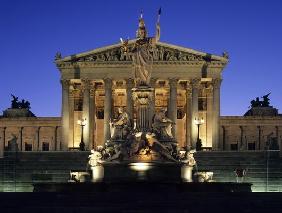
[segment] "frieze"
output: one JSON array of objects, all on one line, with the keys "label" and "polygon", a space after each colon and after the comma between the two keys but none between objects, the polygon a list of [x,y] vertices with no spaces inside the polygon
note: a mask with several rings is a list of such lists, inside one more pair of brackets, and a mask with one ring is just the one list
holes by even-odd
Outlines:
[{"label": "frieze", "polygon": [[[85,62],[61,62],[57,63],[58,70],[59,69],[73,69],[78,67],[82,68],[85,67],[89,68],[90,67],[109,67],[123,66],[126,68],[132,65],[130,61],[117,61],[115,62],[105,62],[101,63]],[[157,61],[152,63],[155,65],[168,65],[179,66],[183,65],[196,66],[202,66],[203,62],[187,61]],[[219,62],[217,63],[212,63],[214,66],[219,67],[223,67],[227,64],[223,62]]]},{"label": "frieze", "polygon": [[[109,62],[119,62],[132,61],[132,58],[130,54],[123,53],[123,52],[120,47],[115,47],[115,48],[97,53],[89,54],[91,55],[81,56],[76,58],[75,56],[71,58],[72,59],[65,61],[64,59],[64,62],[94,62],[98,63]],[[152,49],[151,53],[152,53],[155,62],[156,61],[204,61],[209,60],[204,56],[186,52],[171,48],[169,48],[158,45],[156,48]],[[128,47],[132,49],[132,45]]]}]

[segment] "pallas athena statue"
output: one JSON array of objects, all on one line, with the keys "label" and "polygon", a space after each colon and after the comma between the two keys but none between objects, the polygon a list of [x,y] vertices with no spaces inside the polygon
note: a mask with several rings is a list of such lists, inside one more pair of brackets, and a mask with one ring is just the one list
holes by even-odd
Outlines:
[{"label": "pallas athena statue", "polygon": [[160,25],[159,23],[161,10],[159,10],[158,16],[158,20],[156,26],[156,33],[155,37],[147,37],[147,32],[144,21],[142,11],[139,20],[139,24],[138,29],[136,33],[136,37],[137,37],[134,43],[132,48],[128,48],[128,40],[124,41],[121,38],[122,45],[122,49],[123,51],[131,56],[133,61],[134,71],[134,75],[135,83],[137,87],[144,86],[149,86],[151,76],[153,61],[153,54],[154,50],[156,47],[156,43],[159,41],[160,37]]}]

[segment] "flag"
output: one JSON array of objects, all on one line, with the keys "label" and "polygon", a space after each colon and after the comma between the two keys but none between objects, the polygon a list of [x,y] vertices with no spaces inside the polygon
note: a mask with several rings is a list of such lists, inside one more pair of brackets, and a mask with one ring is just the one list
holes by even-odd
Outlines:
[{"label": "flag", "polygon": [[158,11],[158,15],[161,15],[161,6]]}]

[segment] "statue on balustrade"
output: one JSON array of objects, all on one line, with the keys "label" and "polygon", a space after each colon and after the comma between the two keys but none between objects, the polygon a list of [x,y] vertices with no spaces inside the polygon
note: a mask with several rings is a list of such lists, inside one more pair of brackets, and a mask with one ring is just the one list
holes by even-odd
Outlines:
[{"label": "statue on balustrade", "polygon": [[175,124],[171,119],[167,118],[165,112],[167,111],[164,109],[162,109],[154,115],[153,120],[152,128],[158,139],[163,140],[172,140],[173,138],[172,131],[171,133],[172,125],[176,125]]},{"label": "statue on balustrade", "polygon": [[30,109],[30,103],[29,101],[25,101],[23,98],[21,101],[18,101],[18,97],[15,96],[11,94],[11,95],[13,99],[11,102],[11,108],[14,109]]},{"label": "statue on balustrade", "polygon": [[269,96],[271,93],[267,93],[269,94],[262,96],[263,100],[261,103],[262,107],[269,107],[270,105],[269,99],[270,101]]},{"label": "statue on balustrade", "polygon": [[139,27],[136,34],[137,39],[133,45],[134,46],[130,49],[129,50],[128,44],[128,40],[124,41],[121,38],[122,46],[122,52],[129,54],[132,58],[134,67],[134,75],[136,86],[149,86],[150,81],[151,77],[152,67],[154,55],[154,51],[156,47],[156,43],[159,41],[160,37],[160,26],[159,22],[161,10],[159,10],[158,20],[156,26],[156,33],[155,37],[147,37],[147,30],[146,30],[142,12],[139,21]]},{"label": "statue on balustrade", "polygon": [[270,102],[269,95],[272,93],[269,93],[261,97],[263,100],[261,101],[260,102],[259,97],[256,97],[256,99],[251,101],[251,108],[256,107],[270,107],[270,103],[269,100]]},{"label": "statue on balustrade", "polygon": [[101,165],[102,161],[103,163],[102,158],[103,156],[102,155],[99,151],[98,149],[97,151],[93,149],[92,151],[91,149],[91,153],[88,157],[89,159],[88,164],[92,167],[98,166]]},{"label": "statue on balustrade", "polygon": [[194,155],[196,152],[196,150],[192,149],[194,150],[185,151],[181,151],[184,153],[180,153],[180,161],[185,164],[192,167],[196,166],[196,161],[194,157]]},{"label": "statue on balustrade", "polygon": [[111,140],[125,140],[132,129],[132,123],[128,113],[121,107],[117,109],[119,114],[117,119],[116,119],[112,122],[110,122],[111,132]]}]

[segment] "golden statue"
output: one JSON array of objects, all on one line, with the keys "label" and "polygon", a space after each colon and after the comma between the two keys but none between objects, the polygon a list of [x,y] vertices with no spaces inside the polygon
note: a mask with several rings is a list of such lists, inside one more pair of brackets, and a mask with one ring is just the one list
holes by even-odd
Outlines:
[{"label": "golden statue", "polygon": [[128,44],[128,40],[124,41],[121,38],[122,46],[122,50],[128,54],[130,54],[132,58],[134,67],[134,77],[137,88],[139,86],[149,86],[151,76],[153,61],[153,52],[156,47],[156,43],[159,41],[160,37],[160,25],[159,23],[161,10],[159,10],[158,19],[156,26],[156,33],[155,37],[147,37],[147,32],[146,30],[142,12],[141,11],[141,15],[139,19],[139,26],[136,35],[137,38],[134,43],[132,48],[129,51]]}]

